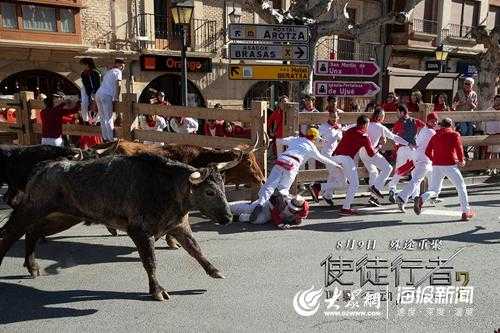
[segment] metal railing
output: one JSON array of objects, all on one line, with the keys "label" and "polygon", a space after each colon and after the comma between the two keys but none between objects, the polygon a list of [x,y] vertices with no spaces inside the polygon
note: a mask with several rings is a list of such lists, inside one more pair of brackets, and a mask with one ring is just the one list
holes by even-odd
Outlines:
[{"label": "metal railing", "polygon": [[[162,16],[153,14],[139,14],[136,19],[137,29],[137,39],[141,41],[141,48],[162,50],[166,49],[179,50],[182,45],[182,32],[180,27],[176,25],[170,20],[166,16]],[[216,52],[216,45],[218,36],[217,29],[217,21],[213,20],[193,19],[192,23],[187,30],[187,46],[191,48],[191,51],[206,52]]]},{"label": "metal railing", "polygon": [[463,25],[457,24],[448,24],[447,28],[443,30],[443,35],[445,38],[448,37],[457,37],[467,39],[473,39],[471,32],[473,28],[470,26]]},{"label": "metal railing", "polygon": [[316,45],[316,56],[318,59],[328,57],[332,51],[336,53],[336,59],[343,60],[369,60],[378,58],[376,50],[380,43],[362,43],[354,41],[354,40],[330,37],[332,38],[326,38]]},{"label": "metal railing", "polygon": [[437,34],[438,28],[438,23],[439,22],[430,20],[422,19],[415,19],[417,18],[413,19],[413,30],[414,32],[431,34]]}]

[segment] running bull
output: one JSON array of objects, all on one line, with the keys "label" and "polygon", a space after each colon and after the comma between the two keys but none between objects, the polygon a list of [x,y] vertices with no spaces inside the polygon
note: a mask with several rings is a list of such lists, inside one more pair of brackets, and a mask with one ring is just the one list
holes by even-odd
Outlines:
[{"label": "running bull", "polygon": [[[135,156],[106,157],[98,160],[82,161],[63,161],[49,162],[38,168],[30,179],[19,204],[13,210],[5,227],[5,237],[0,240],[0,265],[10,247],[31,228],[40,223],[47,223],[46,217],[52,214],[62,214],[68,218],[74,217],[73,223],[84,220],[92,224],[101,224],[127,232],[137,247],[141,259],[149,280],[149,292],[154,299],[161,301],[170,297],[157,280],[154,242],[168,232],[178,240],[184,249],[199,262],[209,276],[216,278],[223,278],[219,270],[212,265],[203,254],[191,231],[187,220],[189,209],[197,209],[221,225],[232,222],[232,215],[225,196],[224,186],[220,172],[233,166],[231,162],[218,164],[212,167],[199,169],[155,155],[141,154]],[[38,270],[33,254],[34,244],[31,252],[27,252],[25,265],[32,274]]]}]

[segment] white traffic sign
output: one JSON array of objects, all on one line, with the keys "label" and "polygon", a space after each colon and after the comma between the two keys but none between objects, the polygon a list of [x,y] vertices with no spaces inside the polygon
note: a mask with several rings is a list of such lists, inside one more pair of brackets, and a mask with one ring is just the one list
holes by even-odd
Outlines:
[{"label": "white traffic sign", "polygon": [[229,46],[230,52],[230,59],[237,59],[260,60],[284,60],[305,61],[309,61],[309,48],[305,45],[281,45],[259,44],[234,44],[234,43]]},{"label": "white traffic sign", "polygon": [[229,40],[263,41],[276,42],[301,43],[305,43],[309,41],[310,30],[308,26],[290,25],[277,25],[255,24],[229,24]]}]

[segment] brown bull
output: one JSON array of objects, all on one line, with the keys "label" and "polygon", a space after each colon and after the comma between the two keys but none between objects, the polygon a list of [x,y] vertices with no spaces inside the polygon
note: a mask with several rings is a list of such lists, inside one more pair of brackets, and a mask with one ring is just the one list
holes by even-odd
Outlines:
[{"label": "brown bull", "polygon": [[[231,161],[239,158],[241,151],[237,149],[231,150],[217,150],[190,145],[180,145],[172,144],[163,146],[155,145],[149,145],[141,143],[121,140],[114,142],[101,144],[93,147],[96,151],[98,155],[110,155],[114,154],[131,156],[140,153],[150,153],[158,155],[190,165],[197,168],[202,167],[206,167],[213,163],[218,163]],[[243,152],[240,163],[233,168],[225,171],[225,184],[244,185],[251,186],[260,186],[264,183],[265,179],[260,167],[253,151]]]}]

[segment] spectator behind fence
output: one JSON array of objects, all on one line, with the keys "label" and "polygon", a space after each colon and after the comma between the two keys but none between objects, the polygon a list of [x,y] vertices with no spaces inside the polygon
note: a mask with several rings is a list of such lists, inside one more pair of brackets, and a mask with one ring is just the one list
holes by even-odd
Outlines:
[{"label": "spectator behind fence", "polygon": [[[476,111],[478,104],[478,98],[476,93],[473,89],[474,83],[474,78],[467,77],[464,81],[462,89],[457,91],[453,101],[453,108],[457,111]],[[456,124],[458,132],[463,136],[469,136],[474,134],[474,126],[472,122],[460,122]]]},{"label": "spectator behind fence", "polygon": [[411,95],[410,98],[409,102],[406,105],[408,109],[408,112],[419,112],[420,108],[421,107],[419,107],[422,102],[422,93],[418,90],[414,90]]},{"label": "spectator behind fence", "polygon": [[84,65],[85,67],[81,74],[82,83],[81,94],[81,109],[80,113],[84,125],[88,125],[92,117],[90,112],[95,109],[95,95],[100,87],[101,83],[101,76],[92,58],[84,58],[80,60],[80,64]]},{"label": "spectator behind fence", "polygon": [[122,59],[116,59],[114,63],[114,67],[107,71],[104,75],[101,85],[96,94],[96,101],[100,118],[101,129],[103,140],[106,142],[113,141],[114,138],[113,133],[114,128],[113,115],[113,102],[118,101],[119,99],[121,87],[119,86],[122,79],[122,71],[124,70],[125,64]]},{"label": "spectator behind fence", "polygon": [[326,108],[325,111],[330,113],[334,112],[339,113],[343,113],[345,112],[337,107],[338,101],[336,96],[332,95],[329,95],[327,99],[327,103],[328,103]]},{"label": "spectator behind fence", "polygon": [[447,95],[444,93],[440,93],[436,98],[434,104],[434,112],[446,111],[450,111],[450,109],[448,105],[447,104]]},{"label": "spectator behind fence", "polygon": [[398,101],[396,96],[394,92],[389,92],[387,97],[385,101],[381,105],[385,112],[397,112],[398,110]]},{"label": "spectator behind fence", "polygon": [[[485,133],[489,135],[500,134],[500,121],[487,121],[485,124]],[[487,159],[496,158],[500,158],[500,145],[489,145],[487,151]],[[494,103],[492,107],[488,108],[488,111],[500,111],[500,95],[496,95],[494,99]],[[488,171],[496,174],[496,169]]]},{"label": "spectator behind fence", "polygon": [[81,104],[69,100],[65,100],[65,95],[61,92],[49,95],[44,101],[46,107],[41,111],[40,115],[42,123],[42,138],[41,143],[43,144],[57,146],[63,146],[62,129],[64,116],[74,114],[78,112]]},{"label": "spectator behind fence", "polygon": [[189,117],[172,117],[169,122],[170,130],[175,133],[186,134],[196,134],[197,131],[199,126],[198,122],[196,119]]},{"label": "spectator behind fence", "polygon": [[376,103],[372,101],[370,101],[366,106],[364,112],[369,113],[373,113],[376,107]]},{"label": "spectator behind fence", "polygon": [[[304,96],[304,108],[300,111],[303,112],[320,112],[316,109],[315,104],[315,98],[313,95],[309,94]],[[309,127],[314,126],[314,124],[304,124],[300,125],[300,135],[305,136],[307,131]]]},{"label": "spectator behind fence", "polygon": [[[230,123],[227,123],[223,120],[217,119],[219,120],[213,119],[206,119],[203,130],[203,134],[208,136],[212,136],[223,137],[228,136],[231,132],[232,127]],[[213,108],[215,110],[219,110],[224,109],[220,103],[216,103]]]},{"label": "spectator behind fence", "polygon": [[351,105],[351,112],[359,112],[361,111],[359,105],[355,103],[354,103],[352,104]]},{"label": "spectator behind fence", "polygon": [[274,139],[272,146],[273,155],[277,156],[276,139],[283,138],[284,132],[284,126],[283,121],[285,104],[289,102],[288,96],[283,95],[279,97],[278,103],[271,115],[268,119],[268,133],[270,138]]}]

